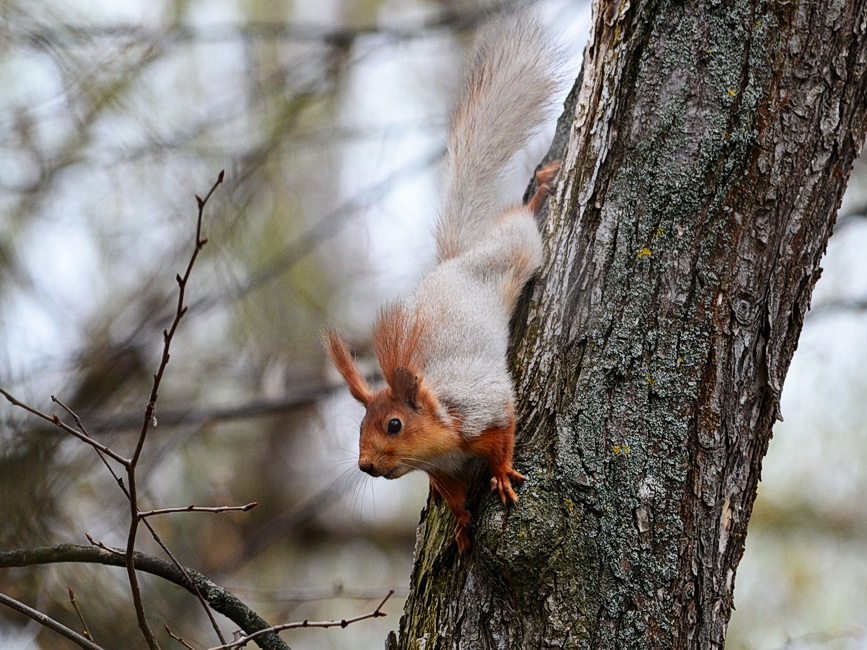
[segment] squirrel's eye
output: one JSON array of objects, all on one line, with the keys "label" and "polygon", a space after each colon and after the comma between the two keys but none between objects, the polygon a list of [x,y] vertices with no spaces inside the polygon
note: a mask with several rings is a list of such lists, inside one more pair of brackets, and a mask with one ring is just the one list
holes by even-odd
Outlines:
[{"label": "squirrel's eye", "polygon": [[389,421],[387,427],[387,433],[390,435],[394,435],[400,432],[402,427],[402,423],[400,419],[394,418]]}]

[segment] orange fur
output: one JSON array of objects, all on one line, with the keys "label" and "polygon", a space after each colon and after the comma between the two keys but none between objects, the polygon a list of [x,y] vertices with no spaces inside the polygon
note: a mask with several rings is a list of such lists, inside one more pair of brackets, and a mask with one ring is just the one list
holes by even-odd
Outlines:
[{"label": "orange fur", "polygon": [[[458,433],[459,423],[445,424],[435,414],[439,405],[432,394],[421,384],[418,394],[418,408],[413,408],[402,401],[389,386],[373,397],[361,427],[359,467],[369,474],[392,479],[400,477],[414,469],[425,471],[430,477],[431,496],[435,503],[444,500],[456,520],[455,537],[460,553],[469,546],[469,513],[465,505],[468,488],[465,475],[457,476],[437,463],[445,453],[460,452],[486,461],[491,474],[490,487],[505,505],[516,503],[518,499],[511,482],[522,483],[526,478],[512,468],[515,422],[512,405],[506,404],[510,419],[505,426],[486,429],[480,436],[467,440]],[[400,419],[404,427],[399,435],[387,434],[388,421],[394,418]]]},{"label": "orange fur", "polygon": [[527,204],[533,213],[538,215],[549,195],[552,194],[554,181],[560,169],[560,162],[555,160],[538,169],[535,174],[535,179],[537,183],[537,189],[533,196]]},{"label": "orange fur", "polygon": [[[488,429],[478,437],[471,440],[461,439],[461,449],[471,455],[487,461],[492,477],[490,481],[491,490],[497,492],[503,504],[517,503],[518,498],[512,487],[512,481],[522,483],[527,479],[511,467],[514,445],[515,421],[511,405],[507,405],[510,415],[507,426]],[[429,471],[431,496],[435,504],[444,499],[456,520],[455,537],[459,552],[463,552],[470,545],[469,532],[469,513],[465,504],[468,488],[465,477],[454,476],[445,471],[435,470]]]},{"label": "orange fur", "polygon": [[503,504],[517,503],[518,497],[513,490],[511,482],[513,480],[519,484],[524,482],[526,478],[512,468],[512,459],[514,450],[515,426],[514,410],[511,404],[507,404],[506,408],[509,414],[509,419],[506,426],[487,429],[479,437],[466,441],[465,450],[469,453],[480,458],[487,460],[492,477],[490,483],[491,491],[497,491]]},{"label": "orange fur", "polygon": [[[332,331],[325,335],[326,349],[349,387],[351,394],[368,408],[361,425],[358,465],[361,469],[371,475],[395,479],[415,469],[425,471],[430,477],[432,497],[435,501],[444,500],[456,520],[455,537],[459,552],[469,547],[469,512],[464,504],[468,488],[465,476],[458,476],[439,464],[444,455],[458,452],[487,461],[491,476],[491,490],[497,492],[503,504],[516,503],[518,498],[512,487],[512,481],[522,482],[525,478],[511,467],[514,444],[515,421],[511,404],[503,405],[509,413],[508,425],[487,429],[478,436],[468,440],[460,434],[460,417],[455,413],[442,418],[445,411],[423,380],[407,368],[416,363],[415,355],[419,347],[417,340],[413,340],[422,330],[397,307],[383,312],[377,327],[377,345],[384,374],[388,371],[386,387],[373,393],[350,356],[348,345]],[[388,434],[388,425],[393,418],[403,423],[398,435]],[[389,314],[398,315],[390,326],[386,320]]]},{"label": "orange fur", "polygon": [[455,538],[459,553],[463,553],[470,546],[469,529],[470,514],[465,505],[467,486],[462,478],[453,476],[447,473],[434,471],[429,473],[432,497],[436,501],[442,498],[456,519]]},{"label": "orange fur", "polygon": [[374,349],[385,379],[389,385],[394,385],[396,369],[403,367],[417,374],[421,367],[421,343],[424,338],[424,325],[416,315],[410,313],[401,305],[389,305],[382,309],[374,326],[373,335]]},{"label": "orange fur", "polygon": [[[441,409],[434,396],[424,386],[419,389],[416,407],[410,405],[395,394],[391,387],[387,387],[374,395],[361,426],[359,453],[359,466],[369,474],[395,479],[414,469],[429,471],[438,457],[459,447],[461,438],[447,423],[443,423],[436,414]],[[402,429],[399,435],[388,435],[388,421],[396,418],[402,421]]]},{"label": "orange fur", "polygon": [[347,345],[334,331],[328,330],[323,338],[326,350],[332,361],[346,382],[352,396],[366,407],[372,398],[373,394],[368,384],[352,358]]}]

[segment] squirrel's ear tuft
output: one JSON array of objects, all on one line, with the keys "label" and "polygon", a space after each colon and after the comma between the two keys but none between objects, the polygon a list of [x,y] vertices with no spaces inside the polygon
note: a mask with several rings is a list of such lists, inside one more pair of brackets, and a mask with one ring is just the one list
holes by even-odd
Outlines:
[{"label": "squirrel's ear tuft", "polygon": [[396,398],[407,403],[412,409],[419,409],[419,403],[418,399],[419,393],[419,381],[417,376],[405,367],[401,366],[395,370],[391,387]]},{"label": "squirrel's ear tuft", "polygon": [[347,345],[334,331],[328,329],[323,338],[324,346],[329,356],[344,379],[352,396],[365,406],[368,406],[373,396],[372,391],[352,358]]}]

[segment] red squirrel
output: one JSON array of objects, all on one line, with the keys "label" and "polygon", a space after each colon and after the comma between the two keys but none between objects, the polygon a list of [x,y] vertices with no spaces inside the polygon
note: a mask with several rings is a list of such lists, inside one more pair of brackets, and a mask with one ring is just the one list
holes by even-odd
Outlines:
[{"label": "red squirrel", "polygon": [[373,391],[352,359],[347,345],[333,330],[325,334],[325,347],[353,396],[366,407],[360,434],[359,469],[371,475],[394,479],[416,469],[428,473],[433,501],[444,499],[456,520],[455,539],[460,553],[469,547],[469,512],[465,505],[472,462],[486,461],[491,474],[490,485],[505,505],[519,501],[513,487],[526,479],[512,467],[515,432],[514,395],[506,360],[510,318],[523,287],[542,263],[543,245],[535,220],[553,186],[560,163],[550,163],[535,173],[538,189],[526,205],[497,210],[498,184],[504,169],[545,117],[557,84],[558,53],[547,43],[543,30],[531,13],[521,12],[499,20],[483,29],[449,125],[447,144],[444,203],[436,228],[437,263],[406,301],[383,308],[373,330],[374,347],[386,384],[381,390]]}]

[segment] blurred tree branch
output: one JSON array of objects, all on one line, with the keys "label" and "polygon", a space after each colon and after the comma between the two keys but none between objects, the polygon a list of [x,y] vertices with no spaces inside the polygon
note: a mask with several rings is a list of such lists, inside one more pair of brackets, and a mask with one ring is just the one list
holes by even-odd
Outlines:
[{"label": "blurred tree branch", "polygon": [[[315,24],[260,22],[248,22],[241,24],[210,25],[204,28],[176,25],[162,29],[154,29],[135,24],[117,23],[108,25],[88,24],[77,24],[10,26],[4,35],[21,45],[42,49],[46,44],[71,46],[96,39],[115,39],[124,38],[155,43],[164,47],[176,43],[263,40],[282,40],[308,42],[321,42],[346,48],[359,38],[375,36],[399,40],[422,38],[437,30],[461,31],[473,29],[493,15],[503,10],[503,5],[493,3],[483,7],[459,8],[445,8],[436,15],[409,26],[364,25],[352,27],[330,28]],[[525,0],[515,4],[529,4]]]},{"label": "blurred tree branch", "polygon": [[[160,427],[194,425],[217,421],[222,422],[286,414],[315,404],[321,397],[329,392],[333,387],[325,384],[313,383],[298,386],[292,393],[277,399],[255,399],[248,402],[224,407],[182,408],[181,407],[160,409],[159,420]],[[140,417],[133,414],[112,415],[95,411],[86,413],[84,417],[91,423],[90,430],[108,433],[115,433],[136,428],[140,423]]]},{"label": "blurred tree branch", "polygon": [[811,319],[828,315],[844,312],[854,313],[867,311],[867,298],[843,299],[827,300],[811,307],[806,316]]},{"label": "blurred tree branch", "polygon": [[[151,574],[184,588],[192,594],[201,593],[211,608],[233,621],[247,635],[268,628],[268,624],[236,596],[207,577],[191,568],[178,566],[171,562],[136,551],[132,556],[135,570]],[[119,567],[126,567],[126,558],[122,548],[114,552],[99,547],[68,544],[10,551],[0,551],[0,568],[20,567],[58,563],[80,562]],[[257,639],[257,644],[264,650],[288,650],[288,646],[274,633]]]},{"label": "blurred tree branch", "polygon": [[[0,387],[0,392],[9,402],[54,425],[93,447],[129,502],[130,517],[125,554],[125,561],[134,608],[139,627],[151,650],[159,650],[159,645],[149,625],[134,563],[137,532],[139,524],[144,522],[156,541],[165,551],[182,574],[186,572],[146,520],[139,508],[136,471],[150,427],[156,425],[155,410],[162,378],[169,361],[171,344],[178,326],[188,309],[184,302],[187,284],[199,253],[208,241],[202,235],[202,224],[205,206],[216,189],[224,181],[224,171],[220,171],[217,179],[204,198],[196,195],[198,209],[194,247],[183,276],[177,275],[178,290],[176,311],[170,327],[162,332],[164,341],[162,356],[157,371],[154,375],[149,399],[145,409],[134,451],[130,457],[126,458],[94,440],[90,435],[79,416],[61,401],[52,396],[52,400],[57,403],[73,417],[79,429],[64,424],[57,415],[50,416],[18,400]],[[220,641],[226,642],[202,595],[195,591]],[[118,462],[126,471],[126,482],[122,480],[106,460],[107,456]]]}]

